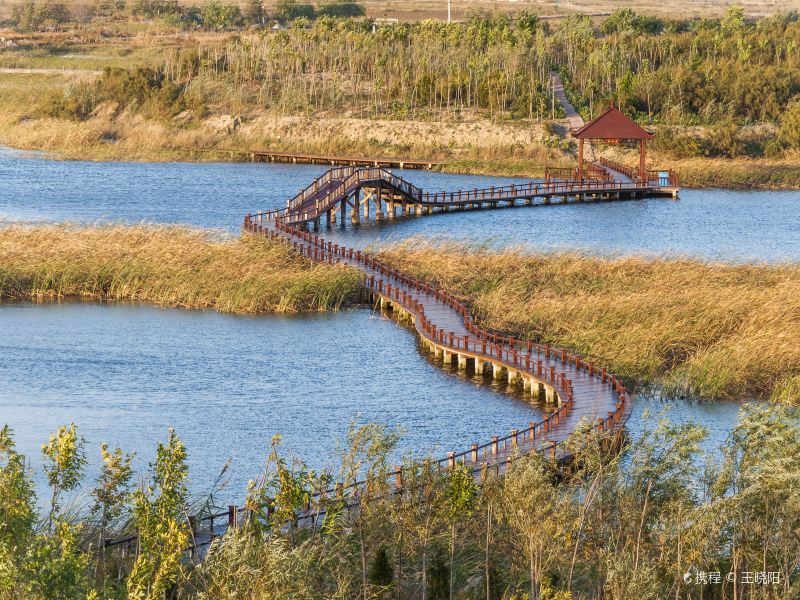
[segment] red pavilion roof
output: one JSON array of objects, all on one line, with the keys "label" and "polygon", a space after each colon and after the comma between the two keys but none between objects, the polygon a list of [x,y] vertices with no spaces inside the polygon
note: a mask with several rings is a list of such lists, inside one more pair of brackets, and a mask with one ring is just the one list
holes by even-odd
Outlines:
[{"label": "red pavilion roof", "polygon": [[612,107],[582,127],[573,132],[573,137],[580,139],[651,139],[653,135],[642,128],[616,108]]}]

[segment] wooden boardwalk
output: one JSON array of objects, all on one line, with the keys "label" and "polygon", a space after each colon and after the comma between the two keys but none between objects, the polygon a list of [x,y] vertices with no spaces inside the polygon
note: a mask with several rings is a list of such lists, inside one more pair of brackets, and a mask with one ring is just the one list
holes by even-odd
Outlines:
[{"label": "wooden boardwalk", "polygon": [[602,161],[592,166],[593,177],[582,182],[560,176],[546,177],[546,181],[457,191],[425,192],[401,177],[384,168],[337,167],[329,170],[288,201],[285,209],[257,212],[249,218],[257,225],[269,224],[278,219],[285,224],[317,229],[323,224],[333,226],[339,218],[343,225],[348,218],[355,224],[370,218],[379,220],[414,214],[419,215],[456,210],[476,210],[559,203],[622,200],[658,196],[676,196],[678,191],[677,176],[671,172],[648,172],[646,181],[628,175],[633,172],[629,167],[608,161]]},{"label": "wooden boardwalk", "polygon": [[[455,191],[426,192],[381,166],[345,166],[332,168],[288,201],[285,208],[246,215],[242,227],[243,234],[263,236],[288,244],[299,254],[313,260],[360,270],[362,283],[375,302],[412,326],[422,341],[441,362],[513,385],[548,407],[545,417],[484,441],[468,444],[427,465],[436,470],[448,470],[459,464],[481,479],[491,470],[500,474],[516,456],[535,452],[561,464],[572,455],[567,442],[580,426],[596,429],[614,440],[630,417],[631,403],[622,381],[600,365],[562,349],[499,335],[480,328],[473,320],[468,306],[448,293],[428,283],[410,277],[362,251],[338,245],[317,235],[322,224],[332,227],[339,220],[342,227],[348,218],[355,224],[370,218],[381,220],[459,210],[475,210],[574,202],[612,201],[678,194],[678,181],[675,173],[638,170],[601,159],[582,172],[578,180],[573,169],[552,170],[544,182]],[[189,552],[200,556],[213,539],[250,517],[245,509],[233,505],[221,513],[198,515],[190,520],[194,536]],[[296,515],[301,525],[316,526],[324,517],[328,500],[337,499],[347,507],[357,503],[365,482],[358,481],[346,487],[339,485],[309,498],[305,508]],[[406,467],[397,467],[388,486],[394,494],[405,493]],[[138,541],[134,535],[106,543],[125,552]]]},{"label": "wooden boardwalk", "polygon": [[299,164],[306,164],[359,167],[378,167],[417,170],[429,170],[441,165],[442,161],[413,159],[392,157],[360,157],[337,155],[328,155],[266,150],[199,149],[189,149],[193,153],[227,155],[231,160]]}]

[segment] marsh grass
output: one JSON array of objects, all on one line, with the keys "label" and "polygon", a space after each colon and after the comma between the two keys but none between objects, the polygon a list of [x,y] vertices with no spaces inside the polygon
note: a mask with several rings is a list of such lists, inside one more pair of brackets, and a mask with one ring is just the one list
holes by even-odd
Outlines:
[{"label": "marsh grass", "polygon": [[689,259],[643,258],[597,258],[574,253],[529,255],[518,250],[498,252],[451,242],[432,244],[421,239],[382,249],[381,255],[410,274],[439,284],[471,303],[480,322],[489,328],[569,348],[597,360],[632,381],[665,387],[669,393],[718,398],[770,397],[786,402],[800,400],[800,265],[732,265],[707,263]]},{"label": "marsh grass", "polygon": [[[382,256],[411,275],[436,283],[470,302],[479,322],[489,329],[569,348],[598,362],[634,383],[663,387],[670,393],[713,398],[767,397],[786,402],[800,402],[800,265],[713,264],[684,258],[605,258],[574,254],[529,254],[517,249],[498,251],[489,246],[415,239],[377,250]],[[50,299],[75,298],[142,301],[163,305],[243,313],[333,310],[359,301],[359,277],[356,270],[315,264],[293,254],[281,244],[249,236],[237,238],[225,233],[177,226],[56,224],[49,226],[0,226],[0,299]]]},{"label": "marsh grass", "polygon": [[67,224],[41,226],[0,226],[0,299],[42,299],[77,298],[142,301],[163,305],[193,308],[207,308],[236,313],[289,312],[312,310],[334,310],[358,300],[359,274],[354,270],[315,264],[294,254],[283,245],[267,240],[250,237],[234,238],[224,233],[173,226],[139,225],[135,226],[109,225],[82,227]]}]

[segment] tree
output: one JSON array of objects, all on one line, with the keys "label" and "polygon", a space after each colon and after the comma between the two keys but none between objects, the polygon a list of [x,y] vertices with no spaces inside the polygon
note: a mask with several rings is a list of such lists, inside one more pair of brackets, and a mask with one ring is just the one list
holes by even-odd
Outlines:
[{"label": "tree", "polygon": [[102,468],[96,486],[92,493],[95,502],[92,511],[98,520],[100,527],[98,544],[100,549],[101,561],[100,568],[103,586],[105,585],[106,540],[107,530],[110,524],[122,514],[130,497],[130,483],[132,475],[131,464],[134,455],[128,454],[123,454],[120,448],[116,448],[113,452],[109,451],[107,443],[101,443]]},{"label": "tree", "polygon": [[471,518],[477,506],[477,488],[473,474],[463,465],[456,465],[449,473],[445,497],[446,509],[445,517],[450,527],[449,568],[449,599],[453,600],[454,588],[456,529],[458,523],[463,520]]},{"label": "tree", "polygon": [[244,17],[247,22],[251,24],[258,25],[264,24],[266,16],[263,5],[262,0],[248,0],[247,6],[245,10]]},{"label": "tree", "polygon": [[48,0],[43,0],[39,2],[32,0],[27,0],[15,6],[12,12],[12,21],[17,29],[21,31],[34,31],[68,22],[73,19],[69,10],[65,4],[61,2]]},{"label": "tree", "polygon": [[780,129],[779,138],[781,142],[790,148],[800,151],[800,96],[790,104],[786,108],[780,120]]},{"label": "tree", "polygon": [[239,25],[242,19],[242,16],[238,5],[229,4],[225,4],[216,0],[211,0],[203,7],[202,14],[204,28],[221,30]]},{"label": "tree", "polygon": [[563,531],[558,504],[559,491],[556,487],[546,459],[539,452],[532,455],[516,460],[508,470],[502,483],[502,493],[503,501],[499,507],[502,520],[510,526],[513,537],[512,545],[527,558],[528,573],[530,580],[530,599],[539,599],[545,572],[550,564],[565,548],[559,544]]},{"label": "tree", "polygon": [[725,14],[720,23],[720,29],[723,35],[727,37],[740,35],[745,30],[746,26],[744,7],[740,4],[732,4],[726,9]]},{"label": "tree", "polygon": [[25,466],[24,457],[16,451],[12,430],[6,425],[0,431],[0,590],[10,590],[12,597],[22,597],[20,574],[26,572],[26,551],[30,543],[36,518],[35,507],[35,494]]},{"label": "tree", "polygon": [[155,463],[151,466],[153,473],[153,482],[144,489],[136,490],[133,500],[133,520],[138,532],[139,550],[128,580],[128,596],[133,600],[160,600],[167,595],[177,582],[182,571],[181,557],[189,541],[186,480],[188,473],[186,462],[187,455],[185,447],[173,429],[169,429],[166,443],[158,443]]},{"label": "tree", "polygon": [[52,434],[48,443],[42,445],[43,461],[43,468],[52,491],[50,511],[48,521],[48,529],[52,532],[60,507],[61,494],[72,491],[79,486],[86,461],[84,449],[85,441],[78,436],[76,427],[74,423],[67,426],[60,426],[56,432]]},{"label": "tree", "polygon": [[275,17],[282,23],[287,23],[299,18],[315,19],[315,11],[313,5],[306,3],[298,3],[297,0],[278,0],[275,7]]},{"label": "tree", "polygon": [[540,20],[537,14],[531,11],[524,10],[517,14],[516,23],[518,28],[532,33],[536,31],[539,25]]},{"label": "tree", "polygon": [[317,7],[317,14],[320,16],[343,17],[353,17],[362,16],[366,14],[364,6],[352,0],[329,0]]}]

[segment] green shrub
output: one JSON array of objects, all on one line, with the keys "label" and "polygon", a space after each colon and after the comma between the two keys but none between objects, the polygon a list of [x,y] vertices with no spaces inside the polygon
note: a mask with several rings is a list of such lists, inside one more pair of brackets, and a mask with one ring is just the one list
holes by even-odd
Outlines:
[{"label": "green shrub", "polygon": [[601,31],[606,34],[619,33],[625,32],[643,34],[641,33],[653,34],[661,32],[664,28],[664,21],[656,17],[638,14],[629,8],[624,8],[614,12],[601,23]]},{"label": "green shrub", "polygon": [[263,24],[266,20],[266,14],[263,5],[262,0],[249,0],[244,14],[244,18],[247,23],[256,25]]},{"label": "green shrub", "polygon": [[224,4],[216,0],[209,0],[202,11],[202,21],[205,28],[219,30],[234,27],[241,24],[242,20],[242,16],[238,5]]},{"label": "green shrub", "polygon": [[12,23],[17,30],[27,32],[40,30],[68,22],[72,20],[72,16],[64,2],[45,0],[38,2],[31,0],[27,0],[15,6],[12,12]]},{"label": "green shrub", "polygon": [[353,17],[362,16],[366,14],[364,6],[352,0],[329,0],[317,8],[317,15],[321,16],[342,17]]},{"label": "green shrub", "polygon": [[287,23],[299,18],[315,19],[315,9],[311,4],[305,3],[298,3],[297,0],[278,0],[275,9],[275,15],[278,20],[283,23]]},{"label": "green shrub", "polygon": [[149,18],[160,18],[181,16],[183,12],[177,0],[135,0],[131,10],[134,15]]},{"label": "green shrub", "polygon": [[800,95],[786,109],[781,118],[779,138],[782,143],[791,148],[796,150],[800,150]]}]

